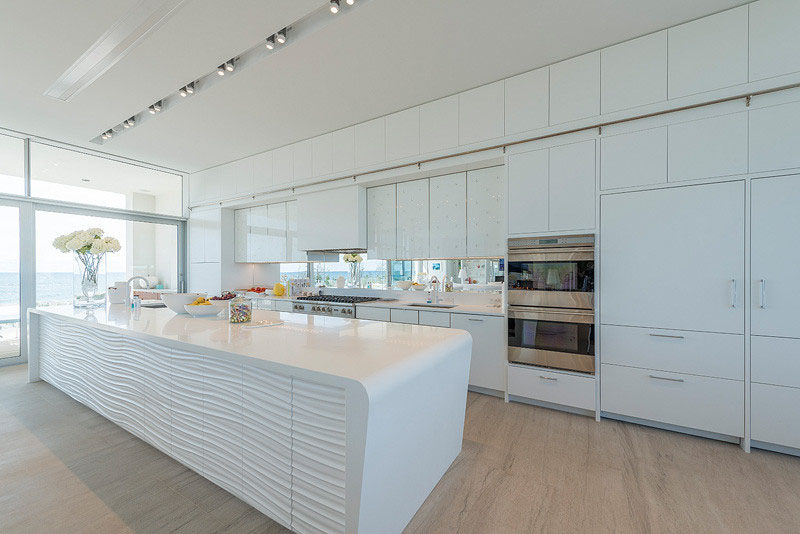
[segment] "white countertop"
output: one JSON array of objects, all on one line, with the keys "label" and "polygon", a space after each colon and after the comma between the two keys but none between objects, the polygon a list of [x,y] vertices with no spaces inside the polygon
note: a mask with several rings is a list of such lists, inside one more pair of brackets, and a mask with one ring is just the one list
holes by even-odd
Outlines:
[{"label": "white countertop", "polygon": [[[441,308],[422,306],[412,306],[412,302],[425,302],[423,301],[410,301],[398,300],[394,301],[386,300],[379,300],[356,304],[357,307],[374,307],[426,311],[486,315],[503,316],[504,312],[502,306],[497,306],[470,304],[456,304],[451,308]],[[441,302],[448,305],[453,303]]]},{"label": "white countertop", "polygon": [[284,324],[257,328],[231,323],[221,318],[197,318],[184,314],[178,315],[166,308],[154,309],[141,308],[137,314],[121,304],[89,311],[68,306],[49,307],[32,309],[30,313],[53,314],[115,332],[124,331],[132,335],[169,340],[179,345],[190,345],[218,352],[267,361],[277,365],[358,381],[365,385],[369,382],[397,378],[391,375],[413,373],[416,369],[433,365],[442,346],[452,347],[468,340],[470,335],[461,330],[363,320],[257,310],[253,310],[253,320],[281,320]]}]

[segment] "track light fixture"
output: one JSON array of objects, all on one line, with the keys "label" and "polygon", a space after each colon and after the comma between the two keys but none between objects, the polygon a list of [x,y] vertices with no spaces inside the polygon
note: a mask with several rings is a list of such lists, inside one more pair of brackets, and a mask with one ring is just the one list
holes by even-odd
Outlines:
[{"label": "track light fixture", "polygon": [[112,138],[113,136],[113,130],[109,130],[107,131],[101,135],[101,138],[106,139],[106,140]]},{"label": "track light fixture", "polygon": [[231,59],[224,64],[225,70],[228,72],[233,72],[235,67],[234,64],[234,59]]},{"label": "track light fixture", "polygon": [[217,74],[220,76],[224,76],[225,74],[225,65],[223,64],[219,66],[217,70]]},{"label": "track light fixture", "polygon": [[104,140],[108,139],[107,132],[103,132],[101,135],[101,138]]},{"label": "track light fixture", "polygon": [[131,118],[126,119],[123,124],[124,128],[129,128],[135,125],[135,117],[129,117]]},{"label": "track light fixture", "polygon": [[351,6],[354,5],[355,1],[356,0],[346,0],[347,5]]},{"label": "track light fixture", "polygon": [[335,14],[339,12],[340,2],[339,0],[330,0],[330,9],[331,13]]},{"label": "track light fixture", "polygon": [[191,82],[185,86],[186,92],[190,95],[194,93],[194,90],[195,82]]},{"label": "track light fixture", "polygon": [[273,50],[275,46],[275,36],[273,35],[269,36],[266,40],[266,48],[269,50]]},{"label": "track light fixture", "polygon": [[276,33],[276,40],[278,43],[283,44],[286,42],[287,28],[285,28]]},{"label": "track light fixture", "polygon": [[156,113],[161,111],[162,107],[162,103],[163,102],[159,101],[153,104],[154,105],[149,106],[148,110],[150,114],[156,114]]}]

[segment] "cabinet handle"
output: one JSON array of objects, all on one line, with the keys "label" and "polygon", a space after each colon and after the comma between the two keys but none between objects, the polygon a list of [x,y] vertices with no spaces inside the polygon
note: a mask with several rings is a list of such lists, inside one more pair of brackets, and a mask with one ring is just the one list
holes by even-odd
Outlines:
[{"label": "cabinet handle", "polygon": [[550,377],[542,375],[539,375],[539,378],[545,380],[553,381],[557,381],[558,379],[554,377]]},{"label": "cabinet handle", "polygon": [[483,322],[483,319],[472,318],[468,318],[469,321],[478,322]]},{"label": "cabinet handle", "polygon": [[654,337],[664,338],[679,339],[684,339],[686,338],[682,335],[674,335],[658,334],[650,333],[649,336]]},{"label": "cabinet handle", "polygon": [[736,308],[737,294],[737,283],[735,279],[731,279],[730,282],[731,283],[730,288],[730,308]]},{"label": "cabinet handle", "polygon": [[652,375],[649,375],[650,378],[659,380],[675,382],[684,382],[684,379],[673,378],[667,377],[663,377],[650,374]]},{"label": "cabinet handle", "polygon": [[760,279],[759,283],[760,285],[760,298],[759,307],[762,309],[766,309],[766,283],[765,279]]}]

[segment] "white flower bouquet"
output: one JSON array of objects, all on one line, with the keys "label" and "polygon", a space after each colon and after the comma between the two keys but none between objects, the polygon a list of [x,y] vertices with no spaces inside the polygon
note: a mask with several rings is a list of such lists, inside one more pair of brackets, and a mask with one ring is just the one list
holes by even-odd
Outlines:
[{"label": "white flower bouquet", "polygon": [[108,236],[103,237],[104,231],[99,228],[90,228],[86,230],[79,230],[57,237],[53,242],[53,246],[62,253],[74,253],[79,268],[81,281],[80,285],[81,295],[75,295],[73,303],[77,306],[99,306],[105,303],[105,292],[98,293],[98,275],[106,253],[113,253],[122,249],[118,239]]},{"label": "white flower bouquet", "polygon": [[360,263],[363,261],[363,257],[359,254],[344,254],[342,257],[343,261],[347,262],[348,263]]},{"label": "white flower bouquet", "polygon": [[363,261],[363,257],[359,254],[344,254],[341,259],[347,263],[349,268],[349,275],[347,283],[348,287],[360,287],[361,281],[361,270],[360,263]]}]

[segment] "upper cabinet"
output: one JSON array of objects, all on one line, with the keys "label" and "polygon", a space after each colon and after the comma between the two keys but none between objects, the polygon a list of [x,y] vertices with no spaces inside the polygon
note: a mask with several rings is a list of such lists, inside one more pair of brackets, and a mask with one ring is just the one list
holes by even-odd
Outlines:
[{"label": "upper cabinet", "polygon": [[596,116],[600,114],[600,51],[573,58],[550,66],[550,124],[554,125],[562,123]]},{"label": "upper cabinet", "polygon": [[296,201],[291,201],[234,210],[234,261],[250,263],[292,261],[303,261],[304,256],[297,250],[297,218]]},{"label": "upper cabinet", "polygon": [[190,263],[215,263],[220,262],[221,254],[221,208],[212,208],[210,209],[197,209],[192,211],[188,222],[189,258]]},{"label": "upper cabinet", "polygon": [[505,188],[504,167],[500,166],[471,171],[467,172],[467,257],[502,257],[506,250],[506,224],[504,194]]},{"label": "upper cabinet", "polygon": [[545,67],[505,79],[505,135],[511,135],[548,126],[549,120],[549,67]]},{"label": "upper cabinet", "polygon": [[397,184],[391,184],[367,189],[367,232],[368,236],[367,251],[368,258],[391,259],[396,258],[397,250]]},{"label": "upper cabinet", "polygon": [[754,81],[800,71],[800,22],[800,2],[793,0],[760,0],[749,5],[749,67],[750,80]]},{"label": "upper cabinet", "polygon": [[478,142],[501,137],[504,135],[504,84],[502,80],[497,82],[485,85],[459,94],[458,99],[459,118],[458,125],[459,137],[459,145],[467,145]]},{"label": "upper cabinet", "polygon": [[667,100],[667,31],[662,31],[609,47],[601,51],[601,113],[608,113]]},{"label": "upper cabinet", "polygon": [[386,161],[386,121],[385,117],[381,117],[355,126],[355,167],[360,168],[382,163]]},{"label": "upper cabinet", "polygon": [[747,114],[742,112],[722,116],[706,118],[692,121],[668,125],[669,134],[668,138],[669,156],[668,165],[670,182],[743,174],[747,172],[748,124]]},{"label": "upper cabinet", "polygon": [[313,144],[310,139],[296,143],[292,145],[293,169],[293,182],[300,182],[309,180],[313,174],[313,159],[312,152]]},{"label": "upper cabinet", "polygon": [[329,133],[312,139],[312,171],[314,177],[324,176],[331,173],[333,169],[333,153],[332,134]]},{"label": "upper cabinet", "polygon": [[596,167],[595,140],[581,142],[528,152],[510,155],[508,159],[508,233],[513,234],[526,234],[553,231],[589,230],[595,228],[595,199]]},{"label": "upper cabinet", "polygon": [[391,161],[418,155],[420,152],[420,107],[413,108],[392,114],[386,117],[386,157],[387,161]]},{"label": "upper cabinet", "polygon": [[431,178],[429,183],[430,223],[430,250],[429,254],[431,258],[458,258],[467,256],[467,180],[465,172]]},{"label": "upper cabinet", "polygon": [[293,168],[294,162],[294,153],[292,145],[287,145],[273,151],[273,181],[274,185],[286,185],[292,183],[294,176],[294,172]]},{"label": "upper cabinet", "polygon": [[650,129],[614,135],[603,136],[600,142],[601,156],[601,188],[606,190],[620,188],[663,183],[667,182],[667,127]]},{"label": "upper cabinet", "polygon": [[748,6],[742,6],[669,29],[668,66],[668,88],[669,98],[675,98],[732,86],[748,82]]},{"label": "upper cabinet", "polygon": [[333,189],[301,194],[297,198],[298,247],[301,251],[314,250],[357,249],[366,249],[367,243],[366,216],[366,189],[357,185],[350,185]]},{"label": "upper cabinet", "polygon": [[800,102],[786,104],[750,110],[749,115],[749,172],[759,172],[800,167],[800,152],[797,148],[800,143]]},{"label": "upper cabinet", "polygon": [[355,168],[355,128],[351,126],[331,133],[332,139],[332,170],[334,173],[341,172],[345,172]]},{"label": "upper cabinet", "polygon": [[397,184],[397,257],[401,259],[429,258],[429,240],[430,232],[429,221],[429,179],[423,179]]},{"label": "upper cabinet", "polygon": [[287,261],[302,262],[306,260],[306,254],[299,249],[298,242],[298,214],[297,201],[290,201],[285,203],[286,207],[286,217]]},{"label": "upper cabinet", "polygon": [[266,223],[266,255],[264,261],[285,261],[287,258],[287,235],[286,212],[286,203],[277,203],[266,206],[267,210]]},{"label": "upper cabinet", "polygon": [[273,186],[273,151],[269,151],[250,157],[253,161],[253,173],[254,191],[258,192],[267,190]]},{"label": "upper cabinet", "polygon": [[422,154],[455,148],[459,145],[459,95],[455,95],[424,104],[420,108],[420,148]]}]

